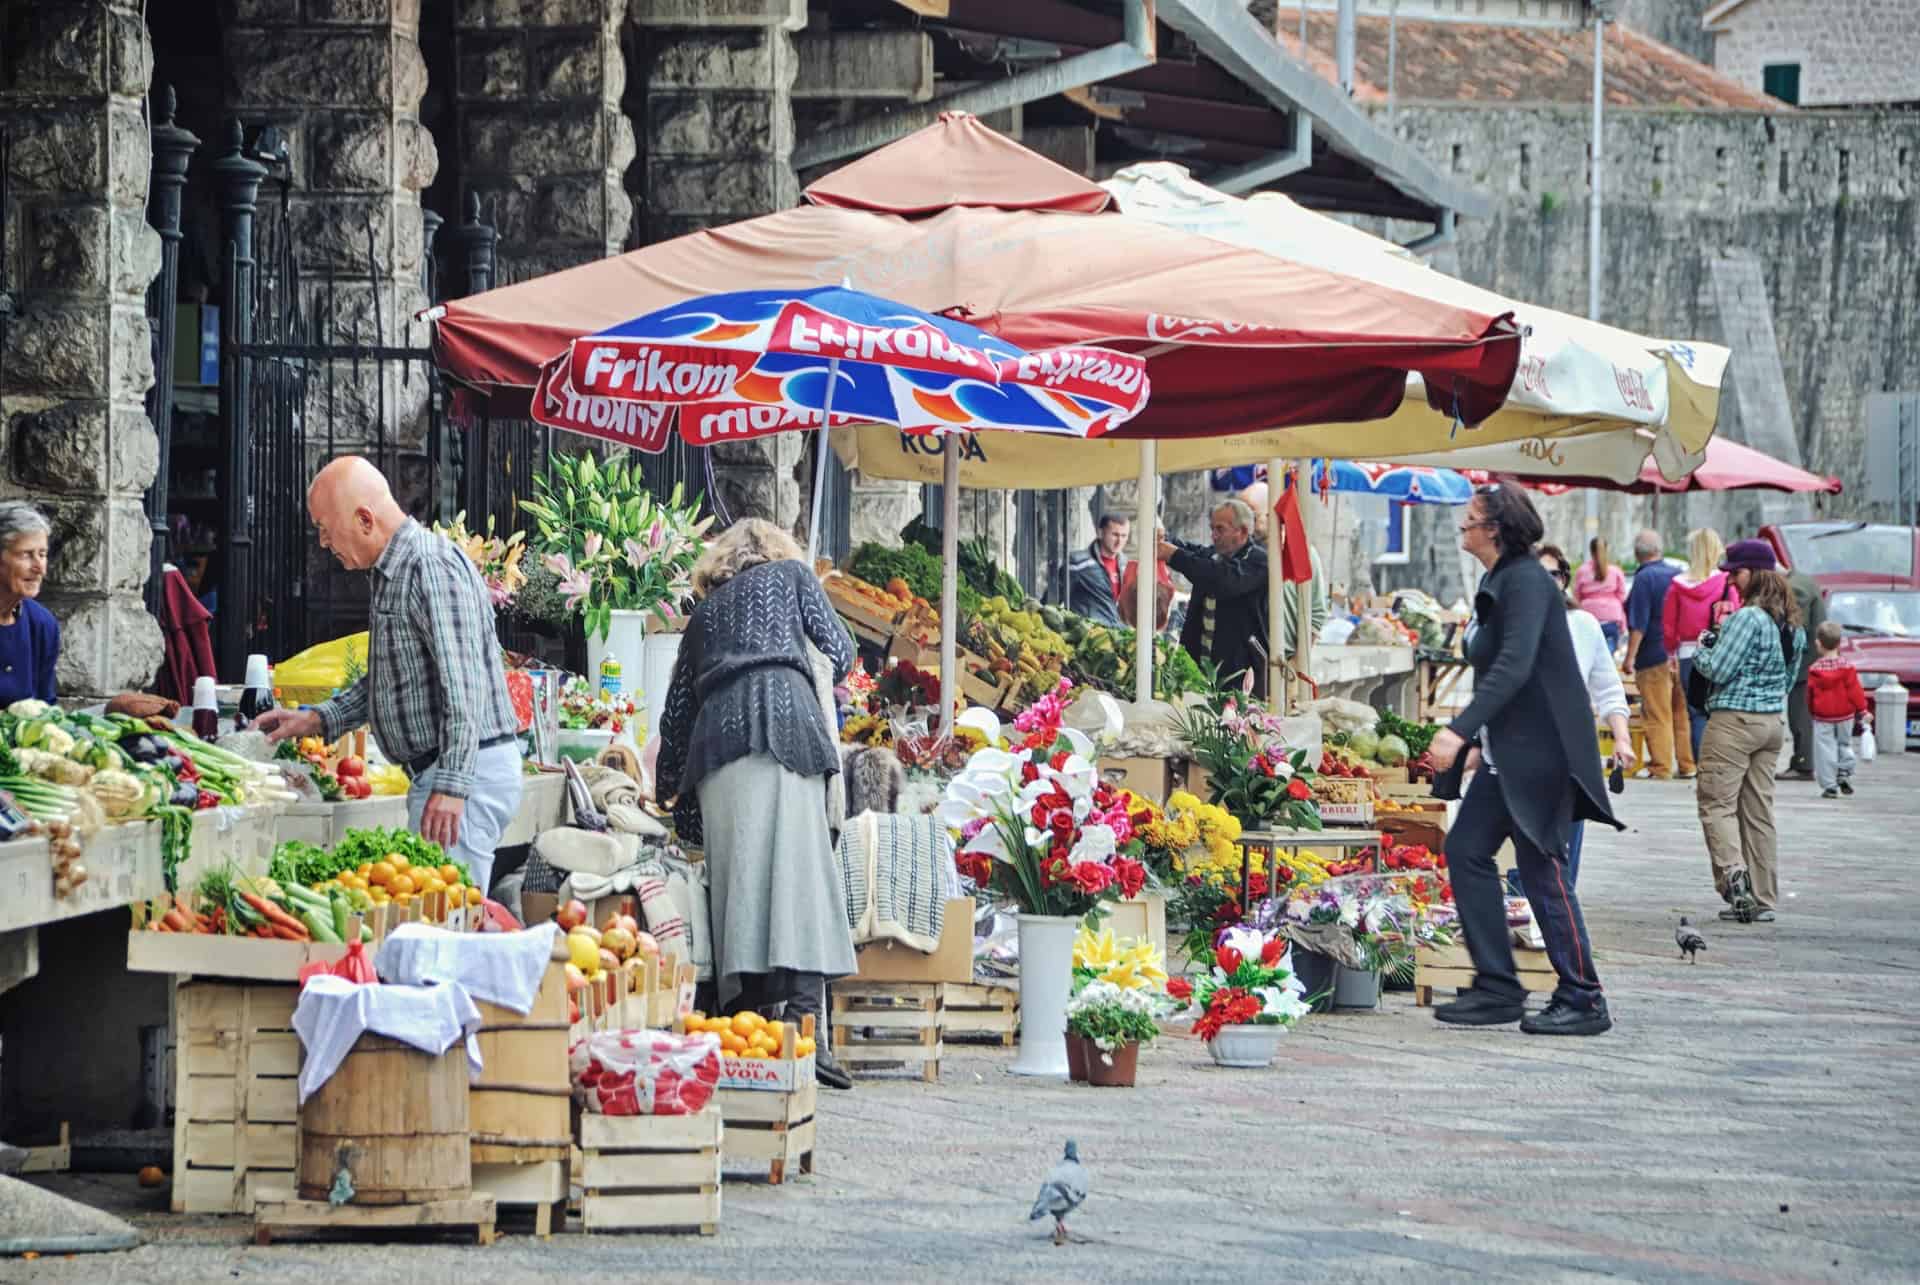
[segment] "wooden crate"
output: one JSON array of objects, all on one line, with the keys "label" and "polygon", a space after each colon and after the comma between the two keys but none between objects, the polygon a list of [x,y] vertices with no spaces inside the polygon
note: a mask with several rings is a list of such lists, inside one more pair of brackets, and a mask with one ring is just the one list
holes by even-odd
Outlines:
[{"label": "wooden crate", "polygon": [[287,1189],[263,1189],[253,1207],[255,1244],[270,1245],[276,1236],[323,1231],[374,1232],[428,1228],[472,1228],[478,1245],[491,1245],[495,1237],[496,1204],[491,1196],[473,1196],[415,1204],[365,1205],[350,1203],[335,1206],[326,1201],[301,1200]]},{"label": "wooden crate", "polygon": [[947,983],[942,986],[941,1041],[987,1039],[1007,1047],[1012,1046],[1019,1027],[1018,990],[1013,987],[984,984]]},{"label": "wooden crate", "polygon": [[852,1074],[857,1068],[902,1065],[928,1082],[937,1081],[943,1049],[941,1040],[943,983],[873,983],[850,978],[832,985],[832,1046],[835,1058]]},{"label": "wooden crate", "polygon": [[[1421,946],[1416,952],[1415,988],[1417,1006],[1432,1005],[1436,991],[1444,998],[1449,998],[1455,989],[1470,986],[1476,974],[1464,943],[1445,946]],[[1515,945],[1514,954],[1520,984],[1530,992],[1551,992],[1557,987],[1559,979],[1545,951]]]},{"label": "wooden crate", "polygon": [[750,1170],[774,1185],[782,1184],[790,1167],[803,1175],[813,1173],[816,1127],[817,1083],[811,1080],[785,1093],[745,1089],[721,1089],[716,1096],[724,1119],[722,1150],[723,1166],[733,1171]]},{"label": "wooden crate", "polygon": [[175,1113],[172,1206],[175,1213],[243,1213],[253,1210],[263,1188],[291,1189],[295,1183],[300,1134],[297,1081],[302,1049],[290,1023],[298,992],[292,983],[240,984],[198,980],[178,985],[175,995],[177,1108]]},{"label": "wooden crate", "polygon": [[714,1235],[721,1217],[720,1183],[723,1116],[718,1104],[712,1103],[693,1116],[610,1116],[583,1112],[579,1117],[578,1141],[581,1158],[582,1217],[585,1231],[642,1231],[694,1228],[704,1235]]},{"label": "wooden crate", "polygon": [[577,994],[578,1016],[572,1023],[570,1040],[577,1040],[595,1031],[634,1029],[669,1030],[691,1010],[697,975],[692,965],[680,963],[676,956],[668,955],[664,959],[646,955],[628,962],[611,981],[603,972],[601,987],[590,986]]},{"label": "wooden crate", "polygon": [[570,1030],[565,972],[561,963],[550,963],[530,1011],[525,1015],[482,1001],[475,1001],[482,1020],[476,1037],[483,1063],[481,1078],[470,1084],[471,1161],[476,1167],[529,1165],[565,1161],[571,1138],[571,1087],[568,1057]]},{"label": "wooden crate", "polygon": [[969,897],[947,899],[943,907],[942,935],[937,949],[931,956],[892,940],[868,943],[859,947],[856,952],[857,978],[851,979],[859,982],[968,983],[973,978],[973,945],[974,903]]},{"label": "wooden crate", "polygon": [[550,1237],[556,1222],[564,1232],[569,1188],[569,1167],[564,1148],[560,1158],[528,1163],[473,1163],[472,1174],[474,1194],[492,1197],[497,1208],[521,1207],[533,1209],[535,1234],[542,1239]]}]

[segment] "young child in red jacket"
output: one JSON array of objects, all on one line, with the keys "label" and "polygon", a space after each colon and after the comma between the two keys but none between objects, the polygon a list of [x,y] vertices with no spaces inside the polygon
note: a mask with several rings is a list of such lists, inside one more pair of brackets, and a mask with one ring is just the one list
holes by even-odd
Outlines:
[{"label": "young child in red jacket", "polygon": [[1855,668],[1837,655],[1844,633],[1840,623],[1828,619],[1814,633],[1819,655],[1809,670],[1807,696],[1813,729],[1815,777],[1825,799],[1854,793],[1850,780],[1856,764],[1852,744],[1856,728],[1872,724],[1872,710]]}]

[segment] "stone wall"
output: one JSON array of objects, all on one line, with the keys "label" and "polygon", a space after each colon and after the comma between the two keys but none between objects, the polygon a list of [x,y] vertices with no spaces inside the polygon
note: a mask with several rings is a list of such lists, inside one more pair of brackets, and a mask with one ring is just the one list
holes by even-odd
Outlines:
[{"label": "stone wall", "polygon": [[[632,94],[626,104],[639,126],[639,162],[632,175],[637,201],[633,245],[646,244],[794,206],[800,187],[790,161],[794,138],[792,88],[798,64],[791,34],[805,27],[805,0],[630,0]],[[803,533],[812,489],[805,463],[812,435],[789,434],[715,447],[717,491],[729,513],[762,517]]]},{"label": "stone wall", "polygon": [[454,159],[465,192],[477,193],[499,236],[497,279],[502,285],[620,252],[627,247],[633,212],[624,177],[635,155],[634,129],[621,108],[627,67],[619,39],[627,0],[458,0],[455,12],[455,91],[458,139]]},{"label": "stone wall", "polygon": [[57,679],[63,695],[93,695],[145,684],[162,658],[161,632],[141,603],[152,541],[141,497],[156,472],[157,440],[142,401],[154,378],[143,295],[160,267],[160,240],[144,219],[150,173],[149,135],[142,111],[152,67],[140,5],[129,0],[73,0],[56,6],[29,0],[0,0],[0,27],[9,45],[0,61],[0,124],[12,139],[5,272],[15,303],[0,362],[0,495],[32,499],[54,520],[53,557],[43,602],[61,619],[64,635]]},{"label": "stone wall", "polygon": [[1839,106],[1920,101],[1920,5],[1908,0],[1749,0],[1716,24],[1710,61],[1720,73],[1760,91],[1766,64],[1800,64],[1799,101],[1802,106]]},{"label": "stone wall", "polygon": [[[1865,500],[1864,398],[1875,391],[1920,388],[1920,117],[1905,113],[1712,114],[1614,108],[1607,116],[1604,320],[1642,333],[1729,343],[1729,329],[1716,292],[1713,259],[1727,250],[1752,252],[1764,274],[1795,444],[1803,467],[1842,478],[1846,494],[1793,501],[1798,512],[1890,520],[1894,514]],[[1395,130],[1431,157],[1453,159],[1454,169],[1502,202],[1491,219],[1461,220],[1457,242],[1435,265],[1507,294],[1571,312],[1585,313],[1588,118],[1576,109],[1401,108]],[[1749,494],[1662,499],[1657,522],[1673,547],[1690,524],[1713,523],[1729,535],[1750,533],[1762,515],[1760,501]],[[1649,501],[1605,495],[1601,529],[1619,550],[1653,512]],[[1415,563],[1458,580],[1445,521],[1421,515],[1433,539],[1415,545]],[[1585,543],[1582,498],[1546,502],[1552,534],[1569,547]],[[1748,441],[1741,389],[1736,380],[1723,400],[1720,432]],[[1762,362],[1768,355],[1748,350],[1739,359]],[[1747,332],[1736,324],[1733,345]]]}]

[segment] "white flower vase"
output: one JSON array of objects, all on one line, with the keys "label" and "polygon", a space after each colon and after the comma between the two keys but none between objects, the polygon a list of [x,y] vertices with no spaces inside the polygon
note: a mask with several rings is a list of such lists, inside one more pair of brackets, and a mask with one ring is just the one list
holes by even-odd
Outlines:
[{"label": "white flower vase", "polygon": [[648,737],[655,734],[659,728],[683,634],[662,632],[648,635],[643,646],[644,661],[635,680],[643,696]]},{"label": "white flower vase", "polygon": [[603,639],[589,634],[587,641],[588,671],[585,677],[590,686],[599,691],[601,664],[610,654],[621,667],[621,691],[624,695],[640,687],[645,660],[645,611],[612,610],[608,633]]},{"label": "white flower vase", "polygon": [[1013,1074],[1064,1079],[1069,1074],[1064,1035],[1066,1027],[1065,1011],[1071,986],[1073,944],[1080,921],[1069,916],[1018,915],[1020,1018],[1020,1041],[1018,1054],[1009,1068]]},{"label": "white flower vase", "polygon": [[1264,1069],[1271,1065],[1276,1055],[1279,1042],[1288,1029],[1284,1024],[1249,1024],[1224,1025],[1208,1042],[1209,1051],[1217,1065],[1230,1068]]}]

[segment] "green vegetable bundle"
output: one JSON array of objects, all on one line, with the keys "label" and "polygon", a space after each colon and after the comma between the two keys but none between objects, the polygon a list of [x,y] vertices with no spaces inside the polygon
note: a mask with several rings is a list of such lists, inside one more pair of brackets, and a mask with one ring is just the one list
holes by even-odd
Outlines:
[{"label": "green vegetable bundle", "polygon": [[942,583],[942,568],[939,558],[916,543],[896,549],[870,542],[857,547],[849,560],[848,569],[855,577],[882,588],[891,580],[897,578],[904,581],[916,595],[936,604],[940,599]]},{"label": "green vegetable bundle", "polygon": [[1425,753],[1440,729],[1438,725],[1404,719],[1388,709],[1380,713],[1376,728],[1379,737],[1398,736],[1405,744],[1410,758],[1416,758]]}]

